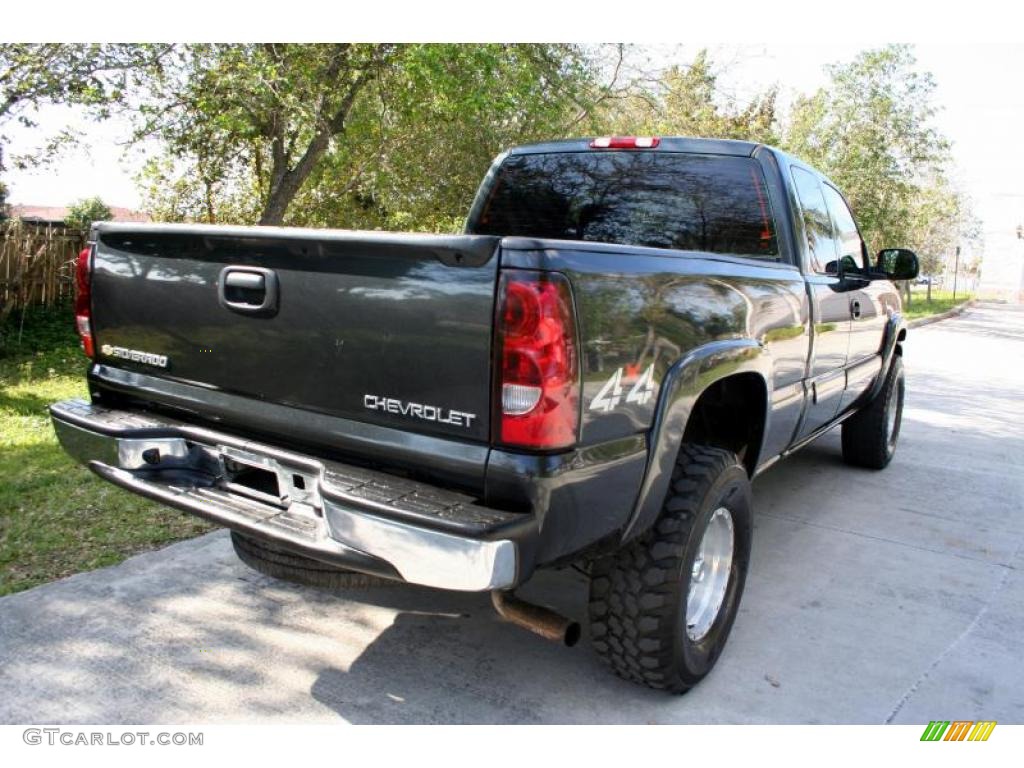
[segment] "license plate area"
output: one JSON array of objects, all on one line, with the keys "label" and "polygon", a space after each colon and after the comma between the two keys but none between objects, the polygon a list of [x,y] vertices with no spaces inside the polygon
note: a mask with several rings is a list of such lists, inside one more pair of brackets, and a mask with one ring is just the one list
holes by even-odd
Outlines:
[{"label": "license plate area", "polygon": [[231,459],[226,459],[224,463],[226,480],[225,487],[233,492],[248,496],[277,505],[284,506],[284,498],[281,493],[276,473],[264,469],[243,464]]},{"label": "license plate area", "polygon": [[296,513],[316,517],[322,517],[322,505],[319,494],[319,476],[304,468],[287,466],[273,458],[225,446],[219,446],[218,451],[223,471],[221,486],[227,491]]}]

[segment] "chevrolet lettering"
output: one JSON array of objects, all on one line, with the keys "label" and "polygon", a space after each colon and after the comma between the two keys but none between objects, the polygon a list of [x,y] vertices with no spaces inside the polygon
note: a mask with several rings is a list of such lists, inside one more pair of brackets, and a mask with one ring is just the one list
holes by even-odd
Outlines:
[{"label": "chevrolet lettering", "polygon": [[367,409],[409,416],[420,419],[458,426],[469,427],[477,415],[435,406],[402,401],[394,398],[383,397],[367,394],[364,398],[364,405]]}]

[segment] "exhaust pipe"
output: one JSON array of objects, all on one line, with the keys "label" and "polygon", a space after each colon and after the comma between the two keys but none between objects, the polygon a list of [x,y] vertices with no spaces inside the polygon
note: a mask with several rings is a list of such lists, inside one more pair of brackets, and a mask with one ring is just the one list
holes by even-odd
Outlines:
[{"label": "exhaust pipe", "polygon": [[521,600],[508,591],[491,591],[493,607],[501,617],[508,621],[533,632],[546,639],[561,643],[568,647],[574,646],[580,638],[581,629],[578,623],[547,608]]}]

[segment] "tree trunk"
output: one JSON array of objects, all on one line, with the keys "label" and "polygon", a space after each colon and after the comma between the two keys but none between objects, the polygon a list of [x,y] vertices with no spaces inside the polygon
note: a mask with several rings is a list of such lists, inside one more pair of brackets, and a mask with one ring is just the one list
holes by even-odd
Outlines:
[{"label": "tree trunk", "polygon": [[357,96],[375,72],[365,69],[350,85],[338,108],[330,115],[320,115],[320,126],[294,167],[289,167],[289,153],[285,147],[285,138],[281,124],[283,120],[274,124],[271,148],[272,162],[269,193],[259,223],[260,225],[281,226],[288,208],[318,163],[329,149],[331,138],[345,134],[347,118]]},{"label": "tree trunk", "polygon": [[[312,170],[315,163],[323,154],[326,149],[326,141],[323,150],[315,152],[315,156],[306,168],[302,162],[294,169],[287,170],[282,174],[272,174],[279,179],[271,188],[259,222],[260,225],[273,226],[280,226],[283,222],[285,214],[288,208]],[[312,144],[303,160],[313,152]]]},{"label": "tree trunk", "polygon": [[278,187],[272,191],[270,195],[259,220],[259,225],[270,226],[280,226],[283,222],[284,215],[291,200],[294,196],[294,192],[289,196]]},{"label": "tree trunk", "polygon": [[332,133],[336,135],[343,133],[344,129],[342,125],[336,130],[322,129],[315,135],[301,158],[294,168],[287,168],[287,159],[283,153],[274,152],[269,194],[260,219],[259,224],[269,226],[280,226],[291,203],[317,164],[327,151]]},{"label": "tree trunk", "polygon": [[318,162],[326,152],[329,144],[329,135],[317,134],[294,169],[285,169],[282,174],[275,169],[271,177],[278,180],[272,185],[259,224],[269,226],[281,226],[288,208]]},{"label": "tree trunk", "polygon": [[207,217],[207,222],[211,224],[216,223],[216,219],[213,192],[213,184],[208,180],[204,181],[205,193],[205,201]]}]

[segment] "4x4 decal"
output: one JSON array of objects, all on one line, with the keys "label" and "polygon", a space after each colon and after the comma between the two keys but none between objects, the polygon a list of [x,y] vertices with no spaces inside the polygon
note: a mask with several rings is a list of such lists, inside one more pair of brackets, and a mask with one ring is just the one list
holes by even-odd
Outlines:
[{"label": "4x4 decal", "polygon": [[[623,376],[624,370],[620,366],[605,383],[589,405],[589,409],[610,412],[618,406],[622,400],[623,390]],[[644,405],[654,396],[655,386],[653,381],[654,365],[652,362],[635,381],[625,397],[625,402]]]}]

